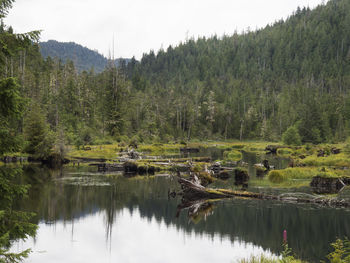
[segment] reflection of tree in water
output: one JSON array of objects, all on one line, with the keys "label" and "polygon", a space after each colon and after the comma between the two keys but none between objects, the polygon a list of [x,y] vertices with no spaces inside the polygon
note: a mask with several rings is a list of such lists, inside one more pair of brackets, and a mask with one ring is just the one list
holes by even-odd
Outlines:
[{"label": "reflection of tree in water", "polygon": [[37,220],[43,220],[47,222],[64,221],[71,221],[89,214],[100,212],[105,213],[106,235],[107,241],[111,235],[113,226],[117,224],[118,212],[126,207],[132,214],[134,209],[138,209],[142,218],[150,220],[154,218],[159,222],[163,222],[168,226],[172,225],[179,229],[213,236],[217,234],[230,238],[233,242],[239,240],[252,243],[277,253],[281,252],[282,233],[285,228],[288,232],[288,241],[294,252],[302,258],[315,261],[321,259],[328,253],[329,245],[337,237],[350,236],[350,226],[347,221],[350,211],[324,208],[315,209],[312,206],[274,203],[269,201],[243,200],[228,200],[215,203],[215,207],[206,207],[214,210],[210,212],[205,220],[198,220],[197,215],[190,213],[190,222],[187,213],[181,213],[178,218],[175,217],[179,201],[175,199],[168,200],[168,189],[174,189],[178,188],[177,181],[162,177],[138,179],[129,179],[121,177],[116,178],[103,177],[111,186],[86,186],[72,185],[54,181],[43,185],[30,194],[31,200],[26,202],[24,206],[34,210],[38,213]]},{"label": "reflection of tree in water", "polygon": [[19,168],[14,168],[0,167],[0,262],[19,262],[26,258],[30,252],[30,249],[19,252],[10,252],[10,248],[14,241],[24,240],[29,236],[35,236],[37,225],[31,223],[30,220],[33,216],[32,213],[19,210],[15,205],[20,202],[25,198],[27,192],[28,186],[21,183],[23,171]]}]

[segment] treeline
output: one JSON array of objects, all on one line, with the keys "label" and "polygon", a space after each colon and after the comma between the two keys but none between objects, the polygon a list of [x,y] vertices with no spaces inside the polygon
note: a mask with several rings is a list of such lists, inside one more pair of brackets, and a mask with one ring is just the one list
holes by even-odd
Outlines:
[{"label": "treeline", "polygon": [[296,125],[303,141],[317,143],[328,141],[340,141],[345,139],[349,134],[350,109],[348,89],[350,82],[350,0],[333,0],[312,10],[306,8],[298,10],[285,21],[279,21],[260,30],[251,32],[247,31],[231,36],[191,39],[175,48],[170,47],[165,51],[151,52],[143,57],[140,63],[129,63],[126,72],[135,89],[153,95],[152,99],[166,120],[174,135],[203,138],[214,137],[223,138],[279,140],[288,127]]},{"label": "treeline", "polygon": [[[137,141],[156,142],[196,139],[249,139],[280,140],[287,129],[292,127],[303,143],[309,142],[314,143],[343,141],[350,133],[350,98],[349,94],[350,74],[350,0],[331,0],[325,5],[319,6],[313,10],[299,9],[285,21],[279,21],[260,30],[237,33],[231,36],[189,39],[177,46],[144,55],[139,63],[133,58],[128,64],[122,63],[118,68],[111,60],[103,72],[97,74],[92,70],[79,73],[72,61],[64,63],[50,57],[42,58],[38,44],[18,45],[12,39],[20,39],[3,22],[0,29],[0,39],[2,47],[13,47],[11,52],[0,51],[3,62],[0,67],[1,80],[12,78],[16,92],[17,118],[1,117],[3,122],[6,118],[6,128],[2,129],[4,136],[11,134],[13,138],[22,138],[16,147],[2,146],[2,152],[19,148],[21,144],[29,152],[45,151],[43,146],[54,144],[60,150],[62,144],[72,144],[107,143],[113,140],[125,141],[132,138]],[[0,95],[3,104],[8,98]]]}]

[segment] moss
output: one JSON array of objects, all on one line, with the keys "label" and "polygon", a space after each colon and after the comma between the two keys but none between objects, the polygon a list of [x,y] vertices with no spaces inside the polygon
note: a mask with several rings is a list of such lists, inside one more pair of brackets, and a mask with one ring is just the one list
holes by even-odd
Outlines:
[{"label": "moss", "polygon": [[238,161],[242,159],[242,153],[236,150],[233,150],[229,151],[225,151],[223,155],[224,156],[224,160],[227,161]]}]

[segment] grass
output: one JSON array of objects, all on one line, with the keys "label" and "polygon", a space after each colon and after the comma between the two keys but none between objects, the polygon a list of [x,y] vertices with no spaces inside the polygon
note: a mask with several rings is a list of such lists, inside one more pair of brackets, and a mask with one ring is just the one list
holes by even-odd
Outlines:
[{"label": "grass", "polygon": [[340,170],[328,169],[317,167],[297,167],[295,168],[289,168],[282,170],[273,170],[269,172],[268,176],[268,180],[273,184],[278,185],[282,187],[295,186],[301,186],[308,185],[313,177],[317,176],[330,177],[342,177],[349,176],[349,172],[345,170]]},{"label": "grass", "polygon": [[108,159],[112,159],[117,157],[119,152],[121,148],[116,145],[100,145],[98,146],[86,146],[86,148],[89,147],[92,149],[90,150],[77,149],[73,146],[68,153],[68,157],[72,158],[76,157],[81,158],[91,158]]},{"label": "grass", "polygon": [[317,157],[317,155],[314,155],[308,156],[304,159],[303,160],[299,160],[299,163],[303,164],[307,166],[321,166],[342,167],[350,167],[350,159],[348,155],[344,153],[339,153],[341,154],[335,154],[337,155],[332,154],[328,156],[322,157]]},{"label": "grass", "polygon": [[240,151],[234,150],[230,150],[232,151],[225,151],[224,154],[224,161],[238,161],[242,159],[242,153]]},{"label": "grass", "polygon": [[[151,155],[167,155],[176,154],[180,153],[180,148],[184,148],[185,146],[186,145],[178,144],[147,144],[139,145],[139,146],[137,150],[141,152],[144,152]],[[193,146],[186,146],[189,147],[195,147]]]}]

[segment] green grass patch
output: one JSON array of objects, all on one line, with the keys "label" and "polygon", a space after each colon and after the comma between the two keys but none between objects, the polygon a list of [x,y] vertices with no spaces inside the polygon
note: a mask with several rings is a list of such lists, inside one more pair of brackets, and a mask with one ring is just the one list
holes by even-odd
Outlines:
[{"label": "green grass patch", "polygon": [[328,156],[322,157],[317,157],[317,155],[314,155],[308,156],[304,159],[299,161],[302,165],[303,164],[307,166],[321,166],[340,167],[350,167],[350,159],[345,153],[342,153],[338,154],[332,154]]},{"label": "green grass patch", "polygon": [[118,153],[119,153],[121,148],[117,145],[113,144],[115,145],[107,145],[89,146],[85,146],[85,149],[89,148],[92,150],[77,149],[78,148],[72,146],[71,150],[68,153],[68,157],[90,158],[94,158],[111,159],[118,157]]},{"label": "green grass patch", "polygon": [[186,147],[184,145],[180,144],[156,144],[148,145],[144,144],[139,146],[137,150],[138,151],[150,154],[151,155],[161,155],[176,154],[180,152],[180,148]]},{"label": "green grass patch", "polygon": [[279,184],[284,183],[289,181],[286,185],[290,184],[290,181],[296,180],[306,180],[310,181],[313,177],[317,176],[328,177],[335,177],[333,178],[348,176],[349,172],[348,171],[340,170],[329,169],[316,167],[297,167],[295,168],[289,168],[282,170],[273,170],[269,172],[268,176],[268,180],[273,183],[275,184]]},{"label": "green grass patch", "polygon": [[230,150],[232,151],[225,151],[223,155],[224,156],[224,160],[227,161],[238,161],[242,159],[242,153],[240,151],[234,150]]}]

